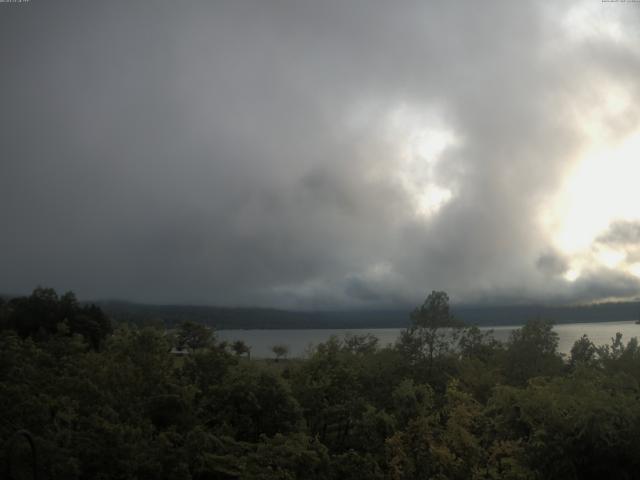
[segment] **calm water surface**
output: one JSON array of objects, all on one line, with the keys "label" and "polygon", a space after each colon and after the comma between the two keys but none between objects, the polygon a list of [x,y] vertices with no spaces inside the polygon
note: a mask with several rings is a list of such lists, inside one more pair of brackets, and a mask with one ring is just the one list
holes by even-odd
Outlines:
[{"label": "calm water surface", "polygon": [[[288,346],[290,350],[290,357],[304,357],[313,346],[326,341],[333,335],[341,337],[347,334],[356,334],[360,335],[369,333],[377,337],[380,345],[386,345],[395,342],[402,329],[394,328],[385,329],[314,329],[292,330],[221,330],[217,332],[218,339],[227,341],[242,340],[252,348],[252,358],[264,358],[273,357],[271,347],[277,344],[283,344]],[[559,352],[568,353],[576,340],[586,333],[596,345],[608,344],[617,332],[621,332],[626,343],[631,337],[640,336],[640,326],[631,321],[622,322],[578,323],[557,325],[553,328],[559,334]],[[497,327],[482,327],[481,330],[493,330],[494,338],[503,341],[508,339],[510,332],[519,327],[515,326],[501,326]]]}]

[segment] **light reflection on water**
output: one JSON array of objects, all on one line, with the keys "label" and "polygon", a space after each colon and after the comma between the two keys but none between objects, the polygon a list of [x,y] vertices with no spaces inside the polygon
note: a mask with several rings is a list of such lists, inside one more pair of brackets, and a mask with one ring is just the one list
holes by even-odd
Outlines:
[{"label": "light reflection on water", "polygon": [[[356,334],[361,335],[369,333],[377,337],[381,346],[395,343],[402,329],[396,328],[387,328],[383,329],[306,329],[284,330],[221,330],[217,332],[218,339],[227,341],[242,340],[252,348],[251,355],[255,358],[269,358],[274,356],[271,350],[272,345],[283,344],[288,346],[290,351],[289,357],[303,357],[309,351],[309,347],[328,340],[333,334],[341,338],[346,334]],[[585,333],[597,345],[609,344],[618,331],[622,333],[624,342],[635,336],[640,336],[640,327],[633,320],[621,322],[579,323],[555,325],[554,330],[559,334],[559,351],[568,354],[575,341]],[[482,331],[493,330],[493,337],[501,341],[507,340],[510,334],[518,326],[500,326],[498,327],[481,327]]]}]

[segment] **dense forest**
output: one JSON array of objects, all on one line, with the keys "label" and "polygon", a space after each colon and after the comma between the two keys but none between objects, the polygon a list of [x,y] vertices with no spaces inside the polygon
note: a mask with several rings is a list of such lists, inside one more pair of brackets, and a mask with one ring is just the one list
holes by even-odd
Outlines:
[{"label": "dense forest", "polygon": [[596,346],[585,336],[576,342],[567,358],[559,354],[552,323],[539,319],[530,321],[503,343],[453,318],[446,293],[434,292],[410,314],[410,324],[393,346],[380,348],[376,338],[368,335],[329,339],[304,359],[286,359],[281,348],[273,360],[251,360],[241,342],[233,345],[217,341],[213,329],[186,320],[170,331],[160,327],[113,323],[97,306],[79,304],[72,293],[59,296],[52,290],[39,288],[30,296],[0,301],[0,459],[8,478],[83,479],[395,479],[633,479],[640,470],[640,350],[636,339],[613,338],[610,345]]}]

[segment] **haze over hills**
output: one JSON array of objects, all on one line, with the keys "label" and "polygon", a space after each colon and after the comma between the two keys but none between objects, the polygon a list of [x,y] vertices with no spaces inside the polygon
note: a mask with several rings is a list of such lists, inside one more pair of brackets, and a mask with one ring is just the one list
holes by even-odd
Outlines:
[{"label": "haze over hills", "polygon": [[[410,314],[415,306],[389,309],[313,310],[292,310],[261,307],[241,307],[177,304],[149,304],[118,300],[80,300],[81,304],[97,304],[116,322],[172,327],[186,320],[202,323],[218,329],[269,329],[404,328],[410,325]],[[468,325],[489,326],[524,325],[528,320],[538,318],[549,320],[557,324],[607,322],[640,320],[640,301],[621,301],[582,305],[488,305],[452,304],[451,309],[455,317]],[[0,294],[0,298],[6,300],[23,295]]]},{"label": "haze over hills", "polygon": [[[388,310],[297,311],[265,308],[244,308],[184,305],[153,305],[114,301],[96,302],[102,308],[116,321],[139,323],[161,323],[170,327],[184,320],[190,320],[204,323],[218,329],[311,329],[334,328],[403,328],[409,325],[411,308]],[[455,316],[466,323],[482,326],[520,325],[533,318],[544,318],[559,324],[568,323],[637,320],[640,314],[640,302],[611,302],[591,305],[573,306],[506,305],[502,306],[453,305],[452,309]]]}]

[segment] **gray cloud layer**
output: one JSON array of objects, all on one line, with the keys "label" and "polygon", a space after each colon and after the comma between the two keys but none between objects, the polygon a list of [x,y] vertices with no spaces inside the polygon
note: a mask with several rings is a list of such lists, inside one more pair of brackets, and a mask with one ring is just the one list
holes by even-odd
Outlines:
[{"label": "gray cloud layer", "polygon": [[[0,4],[0,105],[0,291],[26,291],[39,283],[76,291],[83,297],[115,297],[157,302],[190,302],[301,307],[383,306],[415,303],[430,289],[446,289],[457,299],[467,301],[582,301],[614,296],[634,296],[640,291],[637,276],[594,267],[572,284],[562,277],[568,261],[554,252],[548,232],[539,227],[538,212],[554,196],[585,142],[572,114],[598,101],[591,96],[609,78],[637,101],[640,58],[636,42],[624,42],[597,35],[575,40],[562,28],[565,11],[542,2],[279,2],[45,2],[34,0],[26,4]],[[394,111],[442,125],[458,138],[430,169],[407,170],[401,158],[403,131],[417,126],[392,127]],[[452,195],[433,215],[417,214],[415,194],[403,181],[408,176],[418,187],[445,186]],[[608,120],[614,137],[638,125],[640,106]],[[624,32],[634,30],[640,9],[618,7],[613,14]]]}]

